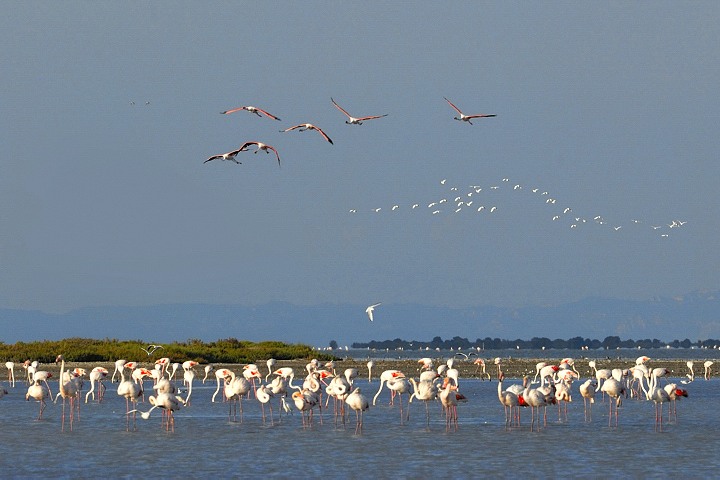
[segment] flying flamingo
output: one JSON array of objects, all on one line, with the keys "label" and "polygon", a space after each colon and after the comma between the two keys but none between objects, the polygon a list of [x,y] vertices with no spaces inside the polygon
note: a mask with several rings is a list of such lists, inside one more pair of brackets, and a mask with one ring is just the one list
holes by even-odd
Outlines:
[{"label": "flying flamingo", "polygon": [[373,314],[375,307],[376,307],[382,304],[382,302],[381,302],[379,303],[378,303],[368,306],[365,311],[368,316],[369,320],[372,322],[374,319]]},{"label": "flying flamingo", "polygon": [[363,121],[380,118],[387,116],[387,114],[381,115],[361,117],[357,118],[352,116],[345,110],[341,107],[331,98],[332,103],[342,112],[349,118],[344,122],[347,124],[352,124],[361,125]]},{"label": "flying flamingo", "polygon": [[5,365],[8,371],[8,385],[14,388],[15,387],[14,366],[14,362],[10,361],[7,361]]},{"label": "flying flamingo", "polygon": [[297,129],[300,131],[313,130],[317,131],[325,140],[331,144],[333,144],[333,142],[325,132],[320,128],[312,124],[308,123],[300,124],[288,128],[284,130],[280,130],[280,132],[288,132]]},{"label": "flying flamingo", "polygon": [[213,155],[202,163],[207,163],[211,161],[216,159],[220,159],[224,161],[231,161],[237,164],[242,164],[235,158],[242,149],[239,149],[221,154]]},{"label": "flying flamingo", "polygon": [[65,408],[66,400],[69,399],[70,407],[70,432],[73,428],[74,414],[74,405],[78,395],[78,389],[76,384],[72,380],[65,382],[63,378],[65,365],[64,357],[61,354],[56,359],[56,364],[61,363],[59,386],[59,394],[63,397],[62,418],[61,428],[64,432],[65,414]]},{"label": "flying flamingo", "polygon": [[272,150],[276,155],[279,167],[280,167],[280,159],[277,150],[273,147],[264,143],[255,141],[248,141],[241,146],[238,151],[248,151],[248,148],[252,145],[258,146],[254,153],[256,154],[262,150],[269,154],[268,150]]},{"label": "flying flamingo", "polygon": [[363,413],[369,409],[369,403],[366,397],[362,395],[359,387],[357,387],[346,397],[345,402],[352,409],[356,412],[356,427],[355,434],[362,433],[363,419]]},{"label": "flying flamingo", "polygon": [[447,98],[443,97],[453,109],[457,112],[459,116],[454,117],[455,120],[462,121],[466,122],[472,125],[474,124],[470,120],[477,118],[496,117],[496,114],[486,114],[466,115],[457,107],[449,100]]},{"label": "flying flamingo", "polygon": [[220,113],[226,115],[234,113],[240,111],[247,111],[256,115],[259,116],[262,114],[271,119],[278,121],[282,120],[277,117],[262,109],[252,106],[243,106],[227,110]]}]

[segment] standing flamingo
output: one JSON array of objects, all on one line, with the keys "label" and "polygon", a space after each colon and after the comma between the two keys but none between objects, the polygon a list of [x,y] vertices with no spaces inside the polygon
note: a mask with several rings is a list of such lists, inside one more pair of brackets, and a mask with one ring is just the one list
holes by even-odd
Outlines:
[{"label": "standing flamingo", "polygon": [[264,406],[267,404],[270,410],[271,426],[274,425],[274,419],[272,405],[270,401],[273,395],[272,389],[266,385],[265,386],[261,385],[256,389],[255,394],[257,400],[261,403],[263,424],[265,424],[266,419]]},{"label": "standing flamingo", "polygon": [[268,373],[265,377],[265,378],[266,383],[268,379],[272,374],[276,364],[276,360],[273,358],[271,358],[266,361],[266,364],[268,368]]},{"label": "standing flamingo", "polygon": [[377,392],[373,398],[373,405],[375,405],[377,398],[380,394],[384,385],[390,380],[395,378],[406,377],[400,370],[386,370],[381,373],[380,378],[380,386]]},{"label": "standing flamingo", "polygon": [[535,376],[532,381],[531,384],[536,384],[540,382],[539,378],[541,369],[542,369],[547,366],[547,362],[540,362],[536,364],[536,372]]},{"label": "standing flamingo", "polygon": [[687,361],[686,364],[690,372],[690,373],[687,374],[688,381],[683,380],[682,383],[686,384],[691,382],[694,381],[695,374],[693,369],[694,363],[693,361]]},{"label": "standing flamingo", "polygon": [[580,385],[579,389],[580,393],[583,398],[584,404],[585,422],[592,421],[592,405],[595,401],[594,399],[596,388],[597,381],[591,378],[587,380],[587,381]]},{"label": "standing flamingo", "polygon": [[86,394],[85,399],[85,403],[88,403],[88,399],[91,394],[94,401],[95,399],[95,393],[96,383],[98,387],[98,403],[101,402],[104,395],[105,386],[102,382],[108,374],[108,370],[103,367],[94,367],[90,374],[89,379],[91,384],[91,388]]},{"label": "standing flamingo", "polygon": [[368,374],[368,383],[371,383],[372,381],[372,370],[374,366],[374,362],[371,360],[367,362]]},{"label": "standing flamingo", "polygon": [[119,359],[114,362],[115,368],[111,379],[111,383],[115,383],[115,375],[122,371],[127,361],[123,359]]},{"label": "standing flamingo", "polygon": [[65,364],[64,357],[60,354],[56,359],[56,364],[61,363],[59,386],[59,394],[63,397],[62,418],[61,428],[64,432],[65,416],[65,410],[66,400],[69,399],[70,407],[70,432],[73,428],[74,416],[74,408],[78,395],[78,389],[76,384],[71,380],[64,382]]},{"label": "standing flamingo", "polygon": [[133,381],[125,378],[124,370],[127,368],[130,363],[128,361],[120,371],[120,383],[117,389],[117,394],[125,398],[126,400],[126,430],[129,431],[129,414],[133,412],[133,429],[136,430],[136,417],[135,413],[138,410],[130,410],[130,401],[136,406],[140,397],[143,396],[143,392],[142,377],[150,375],[150,371],[143,368],[138,368],[139,376],[139,382]]},{"label": "standing flamingo", "polygon": [[239,403],[240,407],[241,423],[243,422],[243,415],[242,398],[250,392],[251,388],[250,382],[244,377],[236,377],[235,373],[227,369],[228,375],[225,377],[224,396],[230,404],[229,409],[228,419],[230,419],[231,413],[234,422],[236,421],[237,413],[237,404]]},{"label": "standing flamingo", "polygon": [[445,377],[442,388],[438,394],[438,396],[443,406],[446,418],[446,431],[452,430],[457,431],[458,427],[458,420],[457,407],[458,401],[455,392],[457,388],[448,377]]},{"label": "standing flamingo", "polygon": [[338,109],[348,117],[348,120],[345,121],[346,124],[362,125],[362,122],[368,120],[381,118],[387,116],[387,114],[382,115],[359,117],[360,118],[353,117],[345,110],[341,107],[331,98],[331,101],[337,109]]},{"label": "standing flamingo", "polygon": [[621,383],[621,382],[611,376],[610,378],[606,379],[602,385],[601,390],[602,392],[607,394],[612,399],[609,403],[609,417],[608,426],[611,426],[613,413],[613,403],[615,403],[615,426],[617,427],[619,422],[618,415],[618,408],[622,403],[622,397],[623,395],[627,396],[627,392],[625,388]]},{"label": "standing flamingo", "polygon": [[38,421],[42,419],[43,412],[46,407],[46,399],[50,398],[50,393],[47,387],[39,382],[40,381],[36,381],[29,386],[26,395],[26,401],[28,401],[32,398],[40,403],[40,407],[39,414],[36,420]]},{"label": "standing flamingo", "polygon": [[393,396],[397,395],[399,397],[400,413],[400,424],[403,425],[403,420],[404,416],[403,409],[404,411],[402,395],[410,390],[410,384],[408,380],[403,376],[395,376],[387,381],[386,380],[386,384],[393,394]]},{"label": "standing flamingo", "polygon": [[496,114],[484,114],[466,115],[448,99],[444,97],[448,104],[457,112],[459,116],[454,117],[455,120],[462,121],[466,122],[472,125],[471,119],[479,118],[496,117]]},{"label": "standing flamingo", "polygon": [[[437,386],[431,381],[424,381],[416,382],[414,378],[410,378],[409,381],[413,385],[414,391],[409,400],[408,405],[408,411],[409,409],[409,403],[412,403],[414,397],[425,403],[426,415],[426,428],[429,429],[429,415],[428,402],[436,399],[438,392]],[[408,419],[409,417],[409,410],[408,412]]]},{"label": "standing flamingo", "polygon": [[517,423],[519,426],[519,417],[518,396],[511,392],[503,389],[504,374],[501,374],[498,380],[498,398],[501,404],[504,408],[505,416],[505,423],[506,427],[511,424],[515,415],[517,415]]},{"label": "standing flamingo", "polygon": [[8,371],[8,384],[13,388],[15,387],[14,366],[14,362],[10,361],[6,361],[5,365]]},{"label": "standing flamingo", "polygon": [[[141,412],[141,417],[146,420],[150,418],[150,413],[157,408],[161,408],[167,417],[164,423],[166,430],[174,432],[174,427],[175,423],[174,416],[174,411],[179,410],[184,403],[184,400],[172,393],[160,393],[156,396],[149,396],[148,400],[153,407],[147,412]],[[134,410],[128,413],[135,413],[137,410]]]},{"label": "standing flamingo", "polygon": [[363,419],[363,413],[369,409],[369,403],[366,397],[362,395],[359,387],[357,387],[346,397],[345,402],[350,408],[356,412],[356,427],[355,434],[362,433]]},{"label": "standing flamingo", "polygon": [[481,380],[484,380],[485,375],[490,382],[491,378],[490,374],[486,371],[486,365],[484,360],[480,358],[476,358],[473,363],[477,366],[475,371],[476,375],[481,369],[482,371],[480,376]]},{"label": "standing flamingo", "polygon": [[[234,377],[236,375],[231,370],[222,368],[216,371],[215,372],[217,383],[217,387],[212,397],[211,402],[215,403],[215,398],[220,391],[226,377],[230,376]],[[223,389],[223,398],[225,394]]]},{"label": "standing flamingo", "polygon": [[704,362],[704,377],[705,381],[710,379],[712,374],[712,370],[711,368],[714,363],[714,362],[709,360]]},{"label": "standing flamingo", "polygon": [[214,366],[210,364],[209,364],[204,367],[205,374],[202,382],[203,385],[207,379],[210,372],[214,370]]}]

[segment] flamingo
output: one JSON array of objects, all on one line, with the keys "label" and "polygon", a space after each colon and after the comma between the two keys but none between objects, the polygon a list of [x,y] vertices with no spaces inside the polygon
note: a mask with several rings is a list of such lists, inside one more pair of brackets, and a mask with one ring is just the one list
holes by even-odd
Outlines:
[{"label": "flamingo", "polygon": [[362,433],[363,419],[363,413],[369,409],[369,403],[366,397],[361,393],[361,389],[357,387],[346,397],[345,402],[349,407],[355,411],[356,415],[356,427],[355,434]]},{"label": "flamingo", "polygon": [[675,421],[677,421],[677,413],[676,406],[677,400],[683,397],[688,397],[688,393],[686,389],[678,388],[676,384],[670,383],[665,386],[664,389],[667,393],[669,398],[670,404],[668,411],[668,421],[670,421],[670,417],[671,413],[675,416]]},{"label": "flamingo", "polygon": [[255,394],[256,398],[261,404],[262,408],[262,412],[263,424],[265,423],[265,412],[264,408],[265,404],[268,404],[270,411],[271,422],[271,426],[274,425],[274,420],[272,406],[269,400],[273,397],[273,392],[271,388],[267,385],[263,386],[262,385],[256,389]]},{"label": "flamingo", "polygon": [[[194,377],[195,379],[196,374],[192,366],[186,368],[184,367],[183,379],[183,383],[187,388],[187,395],[185,401],[186,406],[189,406],[192,393],[193,383]],[[193,362],[191,363],[197,364],[197,362]]]},{"label": "flamingo", "polygon": [[419,370],[430,370],[433,368],[433,364],[432,359],[428,357],[425,357],[418,360],[418,363],[422,364],[419,368]]},{"label": "flamingo", "polygon": [[[120,383],[117,389],[117,394],[126,398],[126,430],[129,431],[129,413],[134,413],[138,410],[130,410],[130,402],[137,406],[138,399],[143,395],[142,377],[150,375],[150,371],[143,368],[135,369],[139,372],[138,376],[140,380],[139,382],[126,379],[124,373],[124,369],[127,368],[130,363],[129,361],[120,372]],[[133,414],[133,429],[136,429],[136,416]],[[135,376],[135,371],[133,371],[133,376]]]},{"label": "flamingo", "polygon": [[[498,380],[498,398],[501,404],[504,408],[505,416],[505,420],[506,428],[512,421],[514,412],[517,416],[517,424],[519,424],[518,396],[514,393],[503,389],[504,374],[501,373]],[[515,413],[513,409],[516,409]]]},{"label": "flamingo", "polygon": [[268,368],[268,373],[265,378],[266,383],[268,379],[272,374],[273,370],[276,364],[276,360],[273,358],[271,358],[266,361],[266,364]]},{"label": "flamingo", "polygon": [[235,158],[242,149],[238,149],[232,151],[220,154],[213,155],[207,158],[203,163],[207,163],[213,160],[220,159],[224,161],[231,161],[237,164],[242,164]]},{"label": "flamingo", "polygon": [[309,391],[295,391],[292,396],[293,401],[297,409],[301,411],[303,427],[305,428],[311,426],[313,417],[312,413],[312,409],[316,406],[319,401],[316,396],[312,395]]},{"label": "flamingo", "polygon": [[539,383],[538,376],[539,378],[541,369],[547,366],[547,362],[540,362],[536,364],[536,373],[531,383],[535,384]]},{"label": "flamingo", "polygon": [[333,144],[333,142],[327,134],[320,128],[312,124],[308,123],[302,123],[304,124],[299,124],[288,128],[284,130],[280,130],[280,132],[288,132],[297,129],[300,131],[313,130],[317,131],[325,140],[331,144]]},{"label": "flamingo", "polygon": [[[429,428],[429,415],[428,402],[436,399],[438,392],[437,386],[433,382],[425,381],[416,382],[412,377],[409,380],[413,387],[414,391],[409,400],[408,405],[408,411],[409,409],[409,403],[412,403],[414,397],[425,403],[426,415],[426,428]],[[409,417],[409,411],[408,413],[408,419]]]},{"label": "flamingo", "polygon": [[477,374],[481,369],[482,371],[480,377],[484,382],[484,377],[485,375],[490,382],[491,378],[490,374],[486,371],[486,365],[483,359],[478,358],[476,359],[472,362],[476,365],[477,365],[475,373]]},{"label": "flamingo", "polygon": [[695,380],[694,379],[695,375],[693,370],[694,362],[692,361],[687,361],[686,364],[690,372],[686,375],[688,379],[689,380],[683,380],[682,383],[685,384],[690,383]]},{"label": "flamingo", "polygon": [[[595,402],[594,398],[596,390],[597,380],[592,378],[587,380],[587,381],[580,385],[579,389],[580,393],[583,398],[584,404],[585,421],[587,422],[592,420],[592,404]],[[590,407],[588,409],[588,403]]]},{"label": "flamingo", "polygon": [[533,431],[536,415],[538,418],[538,430],[539,428],[539,407],[546,406],[548,402],[545,394],[538,389],[530,389],[530,385],[525,378],[524,380],[525,388],[522,395],[524,402],[531,407],[531,424],[530,431]]},{"label": "flamingo", "polygon": [[115,376],[118,372],[122,372],[127,361],[123,359],[119,359],[114,362],[115,368],[111,379],[111,383],[115,383]]},{"label": "flamingo", "polygon": [[457,112],[459,116],[454,117],[455,120],[462,121],[466,122],[472,125],[474,124],[470,120],[477,118],[496,117],[496,114],[486,114],[466,115],[457,107],[449,100],[445,97],[443,97],[453,109]]},{"label": "flamingo", "polygon": [[374,366],[374,362],[371,360],[367,362],[368,374],[368,383],[371,383],[372,381],[372,370]]},{"label": "flamingo", "polygon": [[59,394],[63,397],[62,419],[61,428],[64,432],[65,414],[65,408],[66,400],[69,399],[70,407],[70,432],[73,428],[74,416],[74,403],[77,399],[78,395],[78,389],[76,384],[72,380],[64,382],[65,364],[64,358],[61,354],[56,359],[56,364],[61,363],[59,386]]},{"label": "flamingo", "polygon": [[383,303],[381,302],[368,306],[365,311],[368,317],[371,322],[374,320],[373,313],[375,308]]},{"label": "flamingo", "polygon": [[652,379],[649,391],[648,399],[654,401],[655,413],[655,429],[661,431],[662,431],[662,412],[663,404],[669,402],[670,398],[668,393],[665,389],[661,388],[657,385],[658,381],[658,377],[653,371]]},{"label": "flamingo", "polygon": [[39,414],[36,420],[38,421],[42,419],[43,412],[46,407],[46,399],[50,398],[50,393],[47,387],[36,380],[34,383],[29,386],[26,395],[26,401],[28,401],[32,398],[40,403],[40,407]]},{"label": "flamingo", "polygon": [[352,116],[345,110],[341,107],[331,98],[331,101],[335,106],[338,109],[348,117],[348,120],[345,121],[346,124],[352,124],[361,125],[363,121],[381,118],[387,116],[387,114],[381,115],[361,117],[357,118]]},{"label": "flamingo", "polygon": [[711,368],[714,363],[715,362],[709,360],[704,362],[704,376],[705,380],[709,380],[711,378],[712,370]]},{"label": "flamingo", "polygon": [[337,425],[338,412],[341,415],[343,426],[345,423],[345,400],[350,393],[352,388],[350,384],[345,377],[339,376],[332,379],[326,389],[328,396],[327,403],[331,396],[334,400],[334,415],[335,425]]},{"label": "flamingo", "polygon": [[253,141],[248,141],[241,146],[238,151],[248,151],[248,148],[252,145],[258,146],[254,153],[256,154],[260,151],[264,151],[268,154],[271,149],[275,154],[280,168],[280,159],[279,154],[274,147],[261,142]]},{"label": "flamingo", "polygon": [[445,411],[446,419],[446,431],[452,430],[457,431],[458,427],[458,422],[457,407],[458,401],[455,392],[457,388],[452,382],[449,377],[446,377],[443,382],[443,386],[438,395]]},{"label": "flamingo", "polygon": [[[160,393],[156,396],[149,396],[148,400],[152,406],[150,410],[146,412],[141,412],[141,417],[146,420],[150,418],[150,413],[157,408],[161,408],[167,415],[167,419],[165,422],[166,431],[170,431],[174,432],[174,411],[179,410],[184,403],[184,400],[172,393]],[[134,410],[128,413],[134,413],[138,410]]]},{"label": "flamingo", "polygon": [[243,106],[227,110],[220,113],[226,115],[234,113],[240,111],[247,111],[256,115],[260,116],[264,115],[269,118],[278,121],[282,120],[281,119],[260,108],[252,106]]},{"label": "flamingo", "polygon": [[104,395],[105,386],[102,382],[108,374],[108,370],[103,367],[94,367],[90,374],[89,379],[91,384],[91,388],[86,394],[85,399],[85,403],[88,403],[88,399],[91,394],[94,401],[95,399],[95,395],[94,391],[97,383],[98,387],[98,403],[101,402]]},{"label": "flamingo", "polygon": [[[410,390],[410,384],[408,380],[404,376],[397,376],[391,379],[386,382],[387,387],[391,390],[392,394],[392,399],[395,395],[399,396],[400,412],[400,416],[401,426],[403,423],[404,414],[403,411],[403,404],[402,395]],[[391,405],[394,404],[391,400]]]},{"label": "flamingo", "polygon": [[205,375],[202,381],[202,384],[204,384],[210,372],[214,370],[214,366],[210,364],[209,364],[204,367]]},{"label": "flamingo", "polygon": [[15,387],[14,366],[14,362],[10,361],[6,361],[5,365],[8,371],[8,384],[13,388]]},{"label": "flamingo", "polygon": [[622,403],[622,395],[628,396],[625,388],[621,383],[621,382],[611,376],[612,377],[606,379],[602,385],[601,390],[614,400],[609,402],[609,417],[608,426],[611,426],[611,422],[613,414],[613,403],[615,403],[615,426],[618,427],[618,408]]},{"label": "flamingo", "polygon": [[273,374],[278,375],[284,378],[288,382],[288,386],[294,389],[301,390],[300,387],[292,384],[292,380],[294,379],[294,370],[290,367],[281,367],[273,372]]},{"label": "flamingo", "polygon": [[[230,376],[235,377],[235,373],[228,369],[220,369],[215,372],[217,383],[217,387],[212,397],[211,402],[215,403],[215,399],[221,388],[223,382],[226,377]],[[223,398],[225,394],[223,389]]]},{"label": "flamingo", "polygon": [[237,411],[237,404],[240,404],[241,424],[243,420],[243,415],[242,398],[250,392],[251,388],[251,384],[249,380],[243,376],[237,377],[234,372],[227,370],[227,374],[224,379],[225,383],[224,388],[224,396],[228,402],[231,402],[229,409],[228,420],[232,412],[233,421],[236,421]]},{"label": "flamingo", "polygon": [[377,392],[373,398],[373,405],[376,405],[376,400],[382,390],[383,386],[390,380],[395,378],[404,377],[406,376],[399,370],[386,370],[381,373],[380,378],[380,387]]}]

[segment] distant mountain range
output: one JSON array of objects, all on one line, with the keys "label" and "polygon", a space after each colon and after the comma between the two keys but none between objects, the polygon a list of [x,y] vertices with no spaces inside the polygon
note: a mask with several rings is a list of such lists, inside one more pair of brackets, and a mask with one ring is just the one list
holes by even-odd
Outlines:
[{"label": "distant mountain range", "polygon": [[429,340],[436,336],[447,338],[459,336],[473,341],[478,338],[525,339],[540,337],[567,339],[578,336],[595,340],[618,335],[621,339],[700,340],[720,337],[720,291],[697,291],[676,297],[647,300],[626,300],[594,297],[560,305],[511,308],[484,306],[460,308],[384,303],[376,309],[373,323],[366,317],[364,305],[332,304],[304,306],[275,302],[255,306],[192,304],[179,304],[136,307],[87,307],[61,314],[51,314],[30,310],[0,309],[3,331],[2,340],[6,343],[39,340],[54,340],[71,337],[133,339],[156,343],[187,340],[193,338],[208,341],[231,337],[251,341],[274,340],[325,347],[334,339],[340,346],[373,340]]}]

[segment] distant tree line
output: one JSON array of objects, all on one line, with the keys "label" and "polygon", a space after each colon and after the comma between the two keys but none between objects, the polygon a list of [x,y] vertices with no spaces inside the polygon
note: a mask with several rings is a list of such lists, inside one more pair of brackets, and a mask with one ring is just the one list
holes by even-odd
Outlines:
[{"label": "distant tree line", "polygon": [[381,350],[409,349],[413,350],[424,349],[453,349],[457,350],[482,349],[492,350],[509,349],[573,349],[577,350],[590,349],[643,348],[649,349],[670,347],[675,348],[720,348],[720,340],[714,339],[692,341],[688,339],[667,342],[656,339],[635,340],[631,339],[623,340],[617,336],[609,336],[602,340],[577,337],[566,339],[551,339],[544,337],[534,337],[529,340],[510,340],[487,337],[483,339],[478,338],[474,342],[458,336],[444,340],[437,335],[431,341],[405,340],[399,339],[379,341],[374,340],[366,343],[356,342],[352,344],[352,348],[361,349],[367,348]]}]

